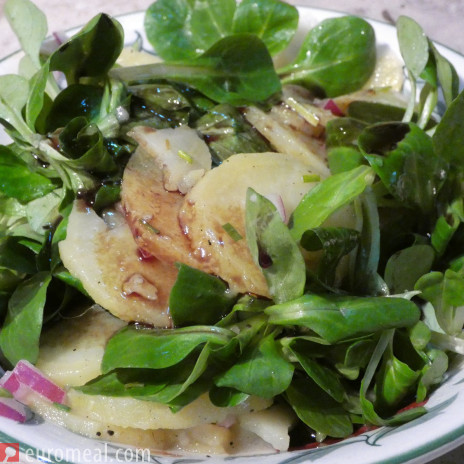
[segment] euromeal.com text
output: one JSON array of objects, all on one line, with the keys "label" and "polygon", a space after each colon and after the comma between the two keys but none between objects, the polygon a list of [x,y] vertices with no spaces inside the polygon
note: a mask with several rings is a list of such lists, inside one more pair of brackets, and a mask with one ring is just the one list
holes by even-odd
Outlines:
[{"label": "euromeal.com text", "polygon": [[0,458],[0,462],[10,462],[35,463],[38,461],[46,462],[65,463],[78,463],[82,464],[87,463],[148,463],[153,462],[151,458],[149,449],[137,448],[120,448],[112,446],[110,447],[105,443],[103,448],[61,448],[39,449],[28,448],[19,453],[18,444],[2,444],[2,446],[8,445],[3,461]]}]

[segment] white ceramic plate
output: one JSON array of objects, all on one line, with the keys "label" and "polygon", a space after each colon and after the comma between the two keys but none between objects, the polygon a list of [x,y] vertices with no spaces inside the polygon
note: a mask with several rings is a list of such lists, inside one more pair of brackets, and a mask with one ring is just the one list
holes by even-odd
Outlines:
[{"label": "white ceramic plate", "polygon": [[[339,464],[343,463],[364,464],[424,463],[464,443],[464,370],[455,365],[443,385],[432,394],[426,406],[429,411],[425,416],[397,428],[381,428],[332,445],[310,450],[267,455],[240,457],[220,457],[198,456],[183,457],[149,456],[139,453],[133,448],[111,444],[83,437],[44,421],[37,417],[31,423],[21,424],[0,417],[0,462],[5,462],[5,443],[19,443],[21,462],[80,463],[105,462],[148,462],[167,464],[207,462],[214,463],[232,461],[237,464],[248,464],[265,459],[267,464],[294,464],[314,461],[320,464]],[[127,44],[137,39],[137,32],[143,34],[143,13],[133,13],[118,18],[125,29]],[[379,46],[388,45],[399,54],[395,29],[389,25],[373,21]],[[333,12],[309,8],[300,8],[301,23],[308,29],[323,19],[339,15]],[[453,63],[462,79],[464,75],[464,57],[442,46],[438,46],[440,52]],[[18,52],[3,59],[0,63],[0,74],[16,72],[20,56]],[[0,132],[0,143],[7,141],[6,135]]]}]

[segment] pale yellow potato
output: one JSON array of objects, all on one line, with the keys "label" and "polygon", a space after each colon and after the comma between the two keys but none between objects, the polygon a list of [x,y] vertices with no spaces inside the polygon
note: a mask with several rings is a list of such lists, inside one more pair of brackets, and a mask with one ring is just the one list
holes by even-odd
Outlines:
[{"label": "pale yellow potato", "polygon": [[[208,268],[210,272],[219,276],[229,283],[232,290],[239,292],[250,292],[269,297],[269,291],[264,277],[259,267],[254,263],[245,238],[245,214],[247,189],[251,187],[259,193],[272,199],[280,198],[283,203],[287,217],[291,214],[302,198],[316,184],[304,182],[303,176],[312,173],[312,164],[290,155],[278,153],[251,153],[235,155],[229,158],[218,167],[207,173],[185,197],[179,217],[184,230],[190,240],[195,256],[201,264],[199,268]],[[224,230],[223,225],[230,223],[244,239],[236,241]]]},{"label": "pale yellow potato", "polygon": [[144,401],[128,397],[114,397],[99,395],[88,395],[75,390],[70,390],[68,394],[68,403],[76,414],[98,422],[127,427],[132,427],[142,429],[185,429],[199,425],[224,422],[230,416],[234,417],[254,411],[258,411],[268,408],[273,401],[256,397],[250,397],[245,401],[234,407],[224,408],[216,407],[211,403],[207,394],[205,394],[176,413],[172,412],[169,407],[163,404],[149,401]]},{"label": "pale yellow potato", "polygon": [[109,228],[103,220],[90,208],[86,207],[82,201],[75,201],[69,220],[66,239],[59,244],[60,255],[64,265],[74,277],[79,279],[93,300],[122,320],[144,322],[163,327],[171,327],[171,320],[168,311],[169,294],[177,275],[177,268],[153,258],[145,259],[140,258],[138,247],[134,240],[128,225],[124,222],[113,228]]},{"label": "pale yellow potato", "polygon": [[295,413],[288,406],[280,405],[276,405],[264,410],[239,416],[238,421],[241,428],[259,436],[265,441],[273,446],[274,450],[283,451],[288,449],[290,442],[288,431],[297,421]]},{"label": "pale yellow potato", "polygon": [[[48,329],[42,340],[37,366],[54,382],[68,390],[66,402],[72,411],[68,414],[31,394],[27,401],[36,410],[41,413],[45,411],[47,417],[56,422],[62,421],[62,425],[87,436],[92,436],[103,427],[122,433],[121,428],[127,428],[140,431],[139,439],[148,440],[149,436],[143,431],[164,430],[162,434],[154,435],[157,441],[156,447],[161,446],[160,439],[167,440],[173,446],[173,434],[166,435],[168,430],[181,430],[211,424],[220,424],[243,415],[261,411],[272,404],[272,400],[250,397],[240,405],[229,408],[220,408],[213,405],[206,394],[176,413],[171,412],[170,408],[163,404],[126,397],[112,397],[100,395],[88,395],[71,388],[83,384],[102,373],[100,368],[106,343],[110,336],[125,324],[95,305],[79,317],[64,320]],[[192,438],[197,441],[199,432],[191,430]],[[223,427],[220,428],[218,438],[219,444]],[[190,443],[187,434],[183,439]]]},{"label": "pale yellow potato", "polygon": [[244,116],[270,143],[278,152],[290,155],[304,163],[315,173],[324,178],[329,176],[330,172],[325,157],[325,149],[322,141],[313,137],[313,130],[308,122],[296,112],[287,106],[280,105],[273,107],[268,113],[256,107],[247,107],[244,111]]},{"label": "pale yellow potato", "polygon": [[[119,444],[127,444],[138,449],[140,459],[149,462],[148,450],[154,453],[166,452],[182,455],[194,454],[221,455],[236,455],[268,453],[275,451],[274,447],[254,432],[236,425],[228,428],[217,424],[201,424],[187,429],[140,429],[132,427],[125,427],[92,420],[82,414],[76,414],[76,410],[72,408],[68,411],[56,406],[37,395],[31,395],[28,400],[28,405],[45,419],[58,426],[66,428],[71,431],[87,437]],[[252,416],[258,413],[247,413],[247,417]],[[281,440],[286,441],[285,436]]]},{"label": "pale yellow potato", "polygon": [[377,48],[377,52],[376,65],[373,73],[370,78],[363,87],[365,89],[386,88],[399,93],[403,87],[405,79],[404,69],[404,63],[396,53],[387,45],[383,45]]},{"label": "pale yellow potato", "polygon": [[[213,424],[205,424],[186,429],[140,429],[132,427],[120,426],[92,420],[85,416],[84,411],[78,411],[73,408],[67,411],[58,407],[36,395],[30,395],[28,404],[31,408],[49,421],[59,426],[64,427],[71,431],[90,438],[121,444],[127,444],[137,448],[143,453],[144,462],[148,462],[149,456],[146,450],[153,452],[190,453],[196,453],[221,455],[244,451],[235,429],[230,429]],[[270,451],[272,450],[255,434],[250,443],[246,442],[251,451],[262,449]]]},{"label": "pale yellow potato", "polygon": [[95,305],[81,313],[77,312],[73,315],[46,329],[42,335],[39,356],[36,366],[55,383],[64,388],[78,385],[82,385],[101,374],[100,366],[107,340],[117,331],[126,325],[127,323],[115,317],[97,305]]},{"label": "pale yellow potato", "polygon": [[164,188],[169,191],[178,191],[184,194],[188,192],[199,179],[203,176],[205,172],[211,169],[212,161],[208,147],[194,129],[184,126],[157,130],[149,127],[136,126],[128,135],[138,142],[138,149],[153,157],[158,167],[162,171]]},{"label": "pale yellow potato", "polygon": [[127,67],[141,65],[152,64],[161,62],[162,60],[160,57],[143,51],[136,50],[131,47],[125,47],[122,51],[116,62],[119,66],[123,67]]}]

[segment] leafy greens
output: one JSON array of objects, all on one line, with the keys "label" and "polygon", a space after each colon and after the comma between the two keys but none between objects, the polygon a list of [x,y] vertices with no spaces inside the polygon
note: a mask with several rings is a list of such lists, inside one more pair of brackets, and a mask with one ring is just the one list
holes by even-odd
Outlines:
[{"label": "leafy greens", "polygon": [[[354,100],[342,116],[332,114],[324,133],[331,173],[303,196],[287,222],[273,202],[250,187],[246,199],[245,238],[228,223],[223,227],[245,243],[269,286],[270,298],[234,294],[218,276],[210,275],[181,263],[169,303],[174,329],[129,325],[110,338],[103,359],[101,376],[78,388],[85,393],[132,397],[167,404],[175,412],[207,391],[213,404],[222,407],[235,406],[251,395],[285,401],[316,439],[347,437],[359,424],[396,425],[425,413],[424,407],[397,412],[411,401],[421,402],[442,379],[448,365],[448,350],[464,354],[462,338],[464,322],[464,276],[463,137],[464,93],[459,94],[457,73],[413,20],[401,16],[397,24],[399,44],[413,90],[407,108]],[[44,57],[39,50],[47,30],[45,16],[28,0],[7,0],[5,12],[25,51],[20,75],[0,76],[0,120],[13,143],[0,147],[0,313],[4,321],[0,333],[0,349],[7,363],[14,364],[21,359],[37,361],[42,326],[89,298],[80,282],[62,266],[57,244],[66,237],[67,220],[74,198],[83,197],[98,213],[118,201],[124,166],[136,147],[129,130],[138,124],[156,129],[186,125],[195,128],[208,144],[215,165],[238,153],[273,151],[272,143],[262,137],[241,112],[241,106],[258,105],[266,110],[281,99],[282,85],[301,85],[314,96],[334,98],[361,89],[373,72],[376,56],[374,29],[365,20],[351,16],[326,20],[308,32],[294,61],[275,70],[273,59],[288,46],[298,28],[298,9],[278,0],[158,0],[145,13],[147,38],[164,62],[124,68],[116,64],[125,40],[120,23],[104,14],[96,16],[75,36]],[[343,211],[351,214],[353,227],[331,227],[329,219]],[[439,123],[433,116],[441,89],[446,109]],[[57,70],[65,75],[67,87],[61,88],[55,78]]]}]

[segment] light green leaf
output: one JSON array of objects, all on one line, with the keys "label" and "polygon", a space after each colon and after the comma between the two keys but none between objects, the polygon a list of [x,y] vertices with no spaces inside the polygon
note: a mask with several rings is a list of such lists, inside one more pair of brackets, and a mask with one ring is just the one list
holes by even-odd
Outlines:
[{"label": "light green leaf", "polygon": [[301,296],[304,290],[306,275],[305,263],[297,244],[292,237],[287,227],[283,222],[279,213],[273,203],[249,187],[247,192],[246,209],[246,233],[248,245],[255,263],[260,266],[268,284],[270,292],[276,302],[281,303]]},{"label": "light green leaf", "polygon": [[19,40],[22,48],[32,61],[38,70],[40,63],[39,57],[41,45],[47,34],[48,27],[46,17],[43,13],[35,4],[28,0],[7,0],[5,4],[4,11],[6,17]]},{"label": "light green leaf", "polygon": [[293,213],[290,219],[289,224],[290,231],[292,236],[295,240],[299,241],[306,230],[312,229],[320,226],[329,216],[342,207],[350,203],[364,191],[367,186],[371,185],[374,179],[374,174],[371,168],[364,166],[359,166],[357,168],[331,176],[326,179],[311,190],[305,195]]}]

